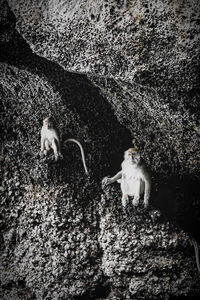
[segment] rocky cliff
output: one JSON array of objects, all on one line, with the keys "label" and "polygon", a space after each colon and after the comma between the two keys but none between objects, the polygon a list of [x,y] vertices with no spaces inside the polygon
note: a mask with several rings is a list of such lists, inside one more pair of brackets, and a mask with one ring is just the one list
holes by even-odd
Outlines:
[{"label": "rocky cliff", "polygon": [[[199,154],[199,32],[200,26],[198,1],[135,1],[50,0],[46,1],[1,0],[0,31],[1,155],[1,186],[0,227],[1,231],[0,256],[1,281],[0,296],[3,300],[52,299],[58,300],[75,299],[170,299],[181,296],[194,297],[200,293],[200,283],[191,242],[191,235],[200,241],[198,229],[200,223]],[[101,178],[119,170],[124,151],[133,144],[138,148],[151,171],[154,184],[150,206],[146,211],[141,203],[136,209],[130,204],[126,211],[122,211],[120,190],[117,184],[101,190]],[[53,116],[60,134],[64,160],[54,163],[51,153],[47,158],[40,157],[40,130],[43,118],[49,115]],[[78,147],[70,143],[64,147],[63,142],[68,137],[76,137],[83,145],[90,176],[85,175]]]},{"label": "rocky cliff", "polygon": [[199,150],[198,138],[200,133],[199,122],[199,44],[200,23],[199,25],[200,8],[198,0],[182,1],[152,1],[148,3],[142,0],[130,1],[105,0],[95,1],[67,1],[63,0],[35,1],[13,0],[8,2],[17,19],[17,30],[21,33],[35,53],[59,64],[66,70],[85,74],[99,87],[113,107],[118,120],[130,130],[136,146],[141,149],[155,169],[162,168],[163,171],[180,173],[189,172],[194,173],[199,172]]}]

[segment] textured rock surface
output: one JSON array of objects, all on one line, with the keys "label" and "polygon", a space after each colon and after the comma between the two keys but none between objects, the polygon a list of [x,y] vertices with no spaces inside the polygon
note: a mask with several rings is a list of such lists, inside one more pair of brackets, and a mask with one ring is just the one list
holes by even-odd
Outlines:
[{"label": "textured rock surface", "polygon": [[161,1],[127,0],[66,1],[62,0],[40,1],[9,0],[8,2],[17,19],[17,28],[29,43],[34,52],[40,55],[58,63],[67,70],[86,73],[93,82],[99,86],[114,108],[116,116],[120,122],[130,129],[136,146],[141,149],[153,168],[167,174],[176,173],[199,173],[200,166],[199,137],[200,132],[199,115],[199,97],[200,39],[200,8],[198,0],[191,0],[187,1],[177,0]]},{"label": "textured rock surface", "polygon": [[[9,290],[17,289],[17,295],[21,287],[25,298],[48,299],[67,299],[86,293],[92,293],[101,282],[103,277],[100,265],[101,256],[97,239],[99,213],[97,207],[101,192],[98,177],[102,177],[101,167],[96,169],[96,176],[92,166],[100,163],[102,158],[100,154],[103,149],[102,141],[99,131],[106,136],[117,128],[119,133],[124,134],[124,143],[126,139],[125,130],[118,124],[114,117],[111,128],[109,124],[103,129],[106,124],[106,118],[109,114],[109,108],[97,91],[86,79],[75,76],[75,80],[65,73],[65,80],[60,78],[60,82],[67,84],[67,97],[79,97],[81,92],[81,102],[86,95],[90,100],[93,94],[97,98],[102,109],[101,118],[98,117],[98,111],[96,111],[95,121],[101,125],[96,131],[98,142],[88,119],[88,125],[84,125],[78,113],[62,95],[51,86],[50,81],[44,74],[37,75],[36,61],[40,58],[32,56],[30,51],[28,60],[32,59],[32,72],[25,69],[23,65],[21,69],[11,64],[17,64],[19,57],[14,62],[10,56],[11,65],[1,62],[1,76],[0,80],[1,88],[1,105],[3,109],[1,123],[2,132],[1,149],[1,222],[1,285],[2,289],[1,296],[4,300]],[[46,159],[41,159],[39,155],[40,142],[39,133],[42,118],[50,113],[59,119],[59,128],[62,133],[62,138],[73,135],[83,142],[87,154],[87,162],[90,170],[91,178],[85,177],[83,168],[81,163],[79,150],[71,144],[67,149],[63,149],[64,161],[54,164],[51,155]],[[40,67],[49,71],[51,76],[53,68],[51,64],[39,61]],[[113,135],[112,145],[117,145],[122,148],[119,144],[117,135]],[[108,163],[104,160],[105,169]],[[87,87],[84,94],[84,86]],[[24,288],[28,288],[25,294]],[[8,300],[12,295],[8,294]],[[89,153],[95,154],[91,157]],[[74,88],[74,92],[69,91]]]},{"label": "textured rock surface", "polygon": [[[198,64],[197,14],[195,1],[188,9],[186,2],[171,1],[162,6],[161,1],[153,2],[148,12],[144,2],[136,1],[78,1],[8,1],[17,19],[17,28],[27,41],[15,30],[15,18],[5,1],[1,0],[0,23],[0,88],[1,110],[0,196],[1,201],[0,210],[0,298],[6,300],[127,299],[169,299],[184,295],[190,297],[200,294],[200,284],[194,257],[194,251],[186,233],[162,217],[160,213],[152,207],[145,211],[141,205],[135,209],[130,205],[126,212],[122,212],[119,188],[117,184],[102,191],[100,181],[103,176],[118,171],[124,149],[131,145],[131,136],[135,138],[135,143],[144,150],[144,156],[148,164],[152,163],[153,174],[198,173],[198,108],[197,68]],[[161,204],[155,201],[155,206],[163,208],[167,215],[179,221],[183,228],[199,237],[199,189],[194,189],[194,184],[171,180],[172,191],[161,196]],[[51,113],[54,117],[62,139],[73,136],[83,143],[91,176],[85,177],[77,147],[70,144],[63,150],[64,158],[62,162],[54,163],[50,154],[46,160],[39,157],[39,132],[43,118]],[[93,86],[85,75],[69,73],[63,69],[85,73],[101,90]],[[168,36],[174,36],[178,27],[177,40],[168,41]],[[114,114],[130,131],[120,125]],[[49,60],[32,53],[27,42],[36,53]],[[148,50],[155,46],[154,55]],[[174,10],[181,14],[174,18]],[[193,33],[193,40],[186,32]],[[104,93],[112,106],[105,100]],[[183,11],[186,16],[183,23]],[[170,47],[164,47],[166,41]]]},{"label": "textured rock surface", "polygon": [[[151,209],[147,212],[140,207],[136,209],[129,207],[127,213],[123,213],[120,201],[115,201],[121,197],[114,186],[102,197],[100,213],[101,217],[100,222],[100,229],[99,242],[102,248],[103,253],[102,260],[102,269],[105,275],[109,278],[114,293],[119,296],[121,291],[121,299],[164,299],[176,296],[187,295],[191,288],[195,290],[196,282],[192,288],[188,281],[189,277],[193,275],[188,271],[190,268],[186,250],[187,244],[184,233],[177,228],[163,220],[159,212]],[[115,299],[114,294],[111,298]],[[114,282],[111,278],[115,278]]]}]

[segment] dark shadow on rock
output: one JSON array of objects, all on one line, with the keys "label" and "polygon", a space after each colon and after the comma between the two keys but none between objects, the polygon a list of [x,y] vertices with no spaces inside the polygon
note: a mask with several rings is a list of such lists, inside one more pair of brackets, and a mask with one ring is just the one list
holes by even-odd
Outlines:
[{"label": "dark shadow on rock", "polygon": [[101,283],[97,286],[96,286],[94,290],[84,294],[80,296],[74,297],[73,296],[73,300],[85,300],[102,299],[107,299],[111,291],[111,288],[108,282],[105,282],[107,281]]},{"label": "dark shadow on rock", "polygon": [[196,239],[200,244],[200,234],[199,230],[200,226],[200,190],[199,179],[189,175],[180,177],[176,176],[170,177],[169,179],[161,180],[158,184],[152,200],[153,207],[160,210],[163,214],[167,218],[181,227],[185,231]]},{"label": "dark shadow on rock", "polygon": [[[92,141],[92,145],[85,150],[90,153],[92,157],[91,162],[94,175],[100,178],[110,172],[115,172],[119,169],[123,154],[123,151],[131,145],[131,136],[128,130],[119,124],[110,105],[100,93],[100,90],[96,87],[88,80],[86,75],[71,73],[67,72],[57,64],[46,59],[38,56],[32,52],[29,46],[16,30],[13,32],[13,38],[7,43],[0,43],[0,61],[41,76],[45,76],[62,98],[64,104],[66,103],[68,107],[74,114],[78,114],[81,120],[87,127],[89,137]],[[62,138],[63,140],[70,137],[75,137],[70,127],[67,133]],[[68,151],[64,149],[64,155]],[[59,124],[59,119],[55,121]],[[11,25],[13,21],[11,17]]]}]

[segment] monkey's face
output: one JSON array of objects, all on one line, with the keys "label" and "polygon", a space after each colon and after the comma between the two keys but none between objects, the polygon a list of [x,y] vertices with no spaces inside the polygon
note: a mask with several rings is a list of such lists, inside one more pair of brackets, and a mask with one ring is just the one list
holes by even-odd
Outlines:
[{"label": "monkey's face", "polygon": [[125,152],[125,160],[129,163],[133,165],[137,165],[140,161],[140,154],[133,148],[129,149]]},{"label": "monkey's face", "polygon": [[48,129],[52,127],[52,122],[51,117],[48,117],[43,120],[43,125],[48,128]]}]

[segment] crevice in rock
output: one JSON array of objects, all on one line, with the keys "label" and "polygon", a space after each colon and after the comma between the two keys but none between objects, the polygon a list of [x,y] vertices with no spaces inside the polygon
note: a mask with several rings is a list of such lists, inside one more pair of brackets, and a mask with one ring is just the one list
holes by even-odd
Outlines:
[{"label": "crevice in rock", "polygon": [[104,280],[96,286],[94,290],[87,292],[80,296],[77,296],[73,297],[73,300],[85,300],[102,299],[109,299],[107,298],[111,292],[111,287],[109,283],[106,278],[105,280]]}]

